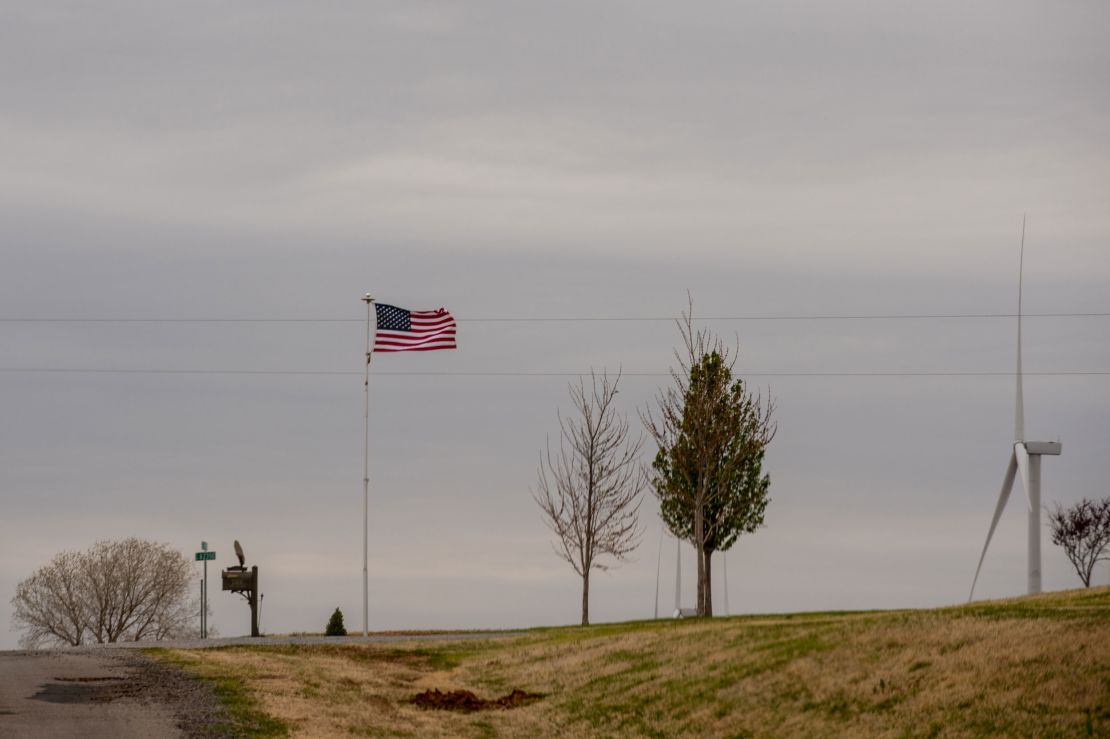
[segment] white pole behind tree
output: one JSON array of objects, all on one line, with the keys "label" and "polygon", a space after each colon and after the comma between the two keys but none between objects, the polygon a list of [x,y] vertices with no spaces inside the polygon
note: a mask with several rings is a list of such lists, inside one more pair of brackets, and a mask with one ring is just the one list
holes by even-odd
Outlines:
[{"label": "white pole behind tree", "polygon": [[728,590],[727,561],[726,552],[722,551],[721,554],[722,576],[724,597],[724,616],[730,616]]},{"label": "white pole behind tree", "polygon": [[367,320],[365,333],[366,341],[364,391],[364,461],[363,496],[364,500],[363,553],[363,593],[362,614],[363,636],[368,638],[368,485],[369,481],[368,472],[369,438],[369,399],[368,388],[369,368],[372,355],[370,347],[370,325],[372,305],[374,301],[370,293],[366,293],[363,299],[367,306]]},{"label": "white pole behind tree", "polygon": [[659,596],[659,590],[661,567],[661,561],[662,547],[664,540],[664,528],[661,521],[659,543],[657,557],[657,569],[655,587],[654,613],[653,618],[658,620]]},{"label": "white pole behind tree", "polygon": [[676,567],[675,590],[675,614],[677,615],[681,608],[681,546],[682,542],[680,538],[676,537]]}]

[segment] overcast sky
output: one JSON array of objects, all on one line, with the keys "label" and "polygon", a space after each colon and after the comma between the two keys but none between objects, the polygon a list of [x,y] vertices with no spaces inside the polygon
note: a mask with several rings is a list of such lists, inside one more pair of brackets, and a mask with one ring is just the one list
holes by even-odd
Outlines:
[{"label": "overcast sky", "polygon": [[[132,535],[168,542],[191,556],[206,539],[227,567],[236,537],[262,573],[264,631],[321,630],[335,606],[361,626],[363,293],[409,309],[449,308],[459,320],[459,351],[378,356],[370,376],[370,627],[501,627],[575,622],[581,584],[556,556],[528,489],[572,377],[450,374],[625,371],[620,398],[633,426],[665,379],[678,333],[669,321],[502,322],[506,318],[658,318],[678,315],[691,291],[698,314],[715,317],[1015,313],[1022,214],[1027,212],[1024,309],[1029,313],[1110,313],[1110,7],[1104,2],[859,2],[671,3],[482,3],[2,3],[0,17],[0,646],[14,646],[8,602],[16,583],[61,550]],[[778,403],[779,432],[766,461],[773,482],[765,526],[726,555],[731,612],[947,605],[965,600],[1012,444],[1016,320],[1006,318],[717,320],[707,324],[741,345],[738,369]],[[1063,456],[1044,460],[1045,504],[1109,495],[1110,379],[1110,371],[1110,316],[1028,318],[1025,322],[1026,436],[1064,442]],[[633,561],[593,580],[591,614],[595,621],[651,617],[661,537],[654,498],[642,505],[645,538]],[[996,534],[976,595],[1014,596],[1025,591],[1025,506],[1018,490]],[[245,604],[211,586],[214,626],[229,636],[250,629]],[[1044,534],[1044,588],[1074,587],[1079,579]],[[661,612],[673,609],[675,543],[662,546]],[[317,322],[137,322],[133,319],[331,319]],[[808,376],[804,374],[1000,372],[955,376]],[[202,370],[178,375],[11,370]],[[27,318],[101,318],[120,322],[25,322]],[[686,603],[693,604],[693,559],[687,552]]]}]

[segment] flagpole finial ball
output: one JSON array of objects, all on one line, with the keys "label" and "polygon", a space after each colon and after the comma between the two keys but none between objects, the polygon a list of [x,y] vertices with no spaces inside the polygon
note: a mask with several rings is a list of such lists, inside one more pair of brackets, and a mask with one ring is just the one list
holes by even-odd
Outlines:
[{"label": "flagpole finial ball", "polygon": [[370,293],[366,293],[363,298],[363,301],[368,303],[373,302],[374,299]]}]

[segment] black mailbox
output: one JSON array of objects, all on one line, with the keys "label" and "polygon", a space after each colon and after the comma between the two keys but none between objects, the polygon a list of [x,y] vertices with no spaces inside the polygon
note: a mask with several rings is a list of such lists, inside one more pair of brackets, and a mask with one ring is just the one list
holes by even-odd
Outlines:
[{"label": "black mailbox", "polygon": [[250,570],[231,568],[222,572],[222,590],[226,591],[239,592],[251,591],[255,589],[257,577],[257,570]]}]

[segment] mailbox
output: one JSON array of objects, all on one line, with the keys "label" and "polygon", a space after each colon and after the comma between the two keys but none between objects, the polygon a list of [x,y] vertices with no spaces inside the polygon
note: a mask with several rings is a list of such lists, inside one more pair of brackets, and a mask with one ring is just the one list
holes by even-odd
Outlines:
[{"label": "mailbox", "polygon": [[239,594],[247,599],[251,612],[251,637],[260,637],[258,622],[258,605],[259,601],[258,582],[258,566],[252,566],[249,570],[244,566],[238,566],[222,571],[222,590]]},{"label": "mailbox", "polygon": [[256,589],[257,579],[257,570],[250,570],[230,568],[222,572],[222,590],[226,591],[241,592],[252,591]]}]

